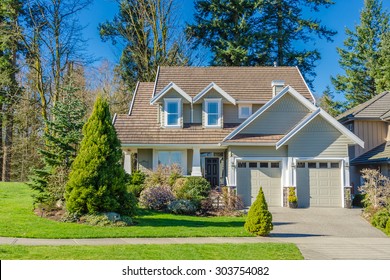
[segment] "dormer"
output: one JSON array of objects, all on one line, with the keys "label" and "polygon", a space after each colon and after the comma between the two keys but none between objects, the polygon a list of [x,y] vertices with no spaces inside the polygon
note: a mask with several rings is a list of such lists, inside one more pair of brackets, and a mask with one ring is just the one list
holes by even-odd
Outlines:
[{"label": "dormer", "polygon": [[274,80],[271,82],[272,92],[272,97],[276,96],[276,95],[282,91],[285,86],[285,81],[283,80]]},{"label": "dormer", "polygon": [[150,102],[151,105],[158,104],[159,121],[162,127],[171,128],[183,128],[183,108],[184,104],[192,104],[192,98],[185,92],[173,82],[172,82],[157,94],[154,96]]},{"label": "dormer", "polygon": [[223,104],[231,104],[236,105],[236,100],[230,95],[216,84],[214,82],[210,83],[210,84],[194,97],[193,101],[194,105],[193,104],[194,108],[202,106],[202,123],[203,127],[208,128],[223,128]]}]

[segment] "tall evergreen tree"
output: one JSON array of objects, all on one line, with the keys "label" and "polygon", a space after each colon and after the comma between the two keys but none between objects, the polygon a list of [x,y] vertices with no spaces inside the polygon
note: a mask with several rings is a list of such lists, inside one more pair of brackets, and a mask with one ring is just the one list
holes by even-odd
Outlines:
[{"label": "tall evergreen tree", "polygon": [[318,100],[318,106],[325,110],[329,114],[334,117],[338,116],[342,111],[343,105],[341,102],[337,101],[334,100],[334,95],[331,90],[329,86],[327,86],[321,97]]},{"label": "tall evergreen tree", "polygon": [[318,49],[297,48],[297,43],[307,44],[318,37],[330,40],[335,32],[326,28],[318,19],[304,18],[303,13],[303,8],[309,8],[311,12],[318,12],[321,6],[328,7],[334,3],[330,0],[262,0],[230,0],[226,1],[216,0],[196,0],[195,5],[195,24],[187,26],[187,34],[195,41],[195,46],[200,44],[209,48],[213,54],[213,64],[220,65],[272,65],[276,62],[280,66],[298,66],[309,83],[315,75],[314,69],[316,61],[321,58]]},{"label": "tall evergreen tree", "polygon": [[332,83],[339,92],[343,92],[347,100],[347,108],[351,108],[368,100],[380,92],[381,89],[378,82],[383,76],[381,69],[380,49],[381,43],[381,39],[389,30],[389,13],[383,10],[381,0],[365,0],[363,9],[360,15],[360,24],[355,27],[355,30],[346,29],[347,38],[344,42],[345,48],[337,48],[340,57],[339,62],[340,66],[344,69],[345,75],[338,75],[332,79]]},{"label": "tall evergreen tree", "polygon": [[92,114],[86,123],[83,128],[83,138],[80,148],[79,153],[73,163],[72,168],[66,188],[66,207],[69,212],[78,215],[93,213],[108,212],[112,211],[128,215],[134,215],[134,203],[125,186],[125,173],[120,163],[122,152],[120,148],[120,142],[113,127],[108,104],[109,103],[100,96],[96,100]]},{"label": "tall evergreen tree", "polygon": [[44,167],[40,169],[35,169],[30,179],[29,186],[38,192],[35,196],[35,203],[45,203],[49,204],[60,200],[64,200],[65,185],[67,181],[71,166],[76,156],[82,136],[81,130],[84,124],[85,106],[76,96],[77,89],[70,86],[63,89],[64,95],[62,100],[58,101],[52,110],[53,120],[47,122],[47,129],[44,134],[45,148],[39,151],[42,156]]},{"label": "tall evergreen tree", "polygon": [[379,48],[379,58],[378,62],[379,66],[375,75],[376,79],[376,84],[377,92],[380,93],[384,91],[390,91],[390,29],[389,31],[388,31],[382,36],[381,41]]}]

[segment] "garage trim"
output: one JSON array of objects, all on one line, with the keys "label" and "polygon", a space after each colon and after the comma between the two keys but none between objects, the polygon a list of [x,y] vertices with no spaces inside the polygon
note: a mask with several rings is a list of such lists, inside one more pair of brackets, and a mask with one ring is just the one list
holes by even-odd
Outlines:
[{"label": "garage trim", "polygon": [[[283,194],[283,187],[285,184],[288,177],[288,158],[286,157],[235,157],[233,163],[234,167],[234,173],[233,171],[234,177],[234,185],[237,186],[237,170],[238,162],[243,161],[260,161],[277,162],[281,162],[281,167],[280,165],[281,173],[281,187],[280,185],[281,194]],[[280,205],[282,208],[283,204],[283,195],[281,195],[280,200]]]},{"label": "garage trim", "polygon": [[341,192],[341,196],[342,208],[345,208],[345,203],[344,199],[345,193],[345,186],[349,186],[350,182],[349,181],[349,158],[322,158],[314,157],[316,158],[302,157],[295,157],[297,158],[293,158],[292,164],[293,168],[292,176],[293,174],[292,182],[293,180],[293,186],[297,187],[297,162],[302,161],[311,162],[309,161],[322,162],[326,161],[331,162],[340,162],[340,178],[341,186],[340,184]]}]

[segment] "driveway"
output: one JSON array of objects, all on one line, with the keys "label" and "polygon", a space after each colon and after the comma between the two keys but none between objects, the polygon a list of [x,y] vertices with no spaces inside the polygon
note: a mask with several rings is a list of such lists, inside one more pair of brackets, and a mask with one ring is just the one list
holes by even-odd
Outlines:
[{"label": "driveway", "polygon": [[271,234],[271,239],[282,242],[289,242],[297,244],[305,259],[318,259],[322,260],[335,259],[390,259],[390,238],[386,236],[383,232],[373,227],[361,217],[361,209],[323,208],[317,208],[297,209],[270,207],[269,209],[273,215],[274,229]]}]

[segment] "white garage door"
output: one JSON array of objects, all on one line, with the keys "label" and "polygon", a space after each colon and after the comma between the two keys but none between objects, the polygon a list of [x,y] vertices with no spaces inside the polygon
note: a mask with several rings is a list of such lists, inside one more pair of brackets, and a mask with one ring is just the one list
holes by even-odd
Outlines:
[{"label": "white garage door", "polygon": [[341,171],[339,162],[297,162],[297,186],[298,206],[303,208],[310,207],[342,207],[341,182]]},{"label": "white garage door", "polygon": [[255,200],[258,194],[260,187],[262,187],[268,206],[281,206],[281,162],[268,162],[264,161],[260,162],[254,162],[244,161],[242,162],[238,162],[237,171],[237,191],[243,200],[244,206],[250,206]]}]

